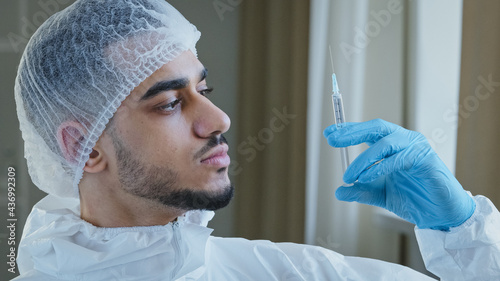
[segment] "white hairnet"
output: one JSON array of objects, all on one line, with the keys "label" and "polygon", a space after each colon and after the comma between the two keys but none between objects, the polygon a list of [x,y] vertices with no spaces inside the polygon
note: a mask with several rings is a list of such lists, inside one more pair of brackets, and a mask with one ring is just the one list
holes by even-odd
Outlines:
[{"label": "white hairnet", "polygon": [[[43,191],[61,197],[78,197],[78,185],[83,173],[83,168],[93,148],[108,122],[122,102],[132,90],[159,68],[186,50],[190,50],[196,55],[195,45],[201,35],[195,26],[191,24],[174,8],[163,0],[79,0],[66,9],[50,17],[33,35],[22,56],[15,85],[15,96],[20,127],[25,144],[25,155],[32,180]],[[68,134],[76,144],[68,151],[61,143],[68,143]],[[61,124],[80,124],[69,129],[61,136]]]}]

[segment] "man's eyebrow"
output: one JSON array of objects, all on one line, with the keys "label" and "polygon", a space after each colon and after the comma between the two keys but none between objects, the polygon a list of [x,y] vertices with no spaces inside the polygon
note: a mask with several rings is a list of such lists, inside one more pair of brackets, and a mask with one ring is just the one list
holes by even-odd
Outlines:
[{"label": "man's eyebrow", "polygon": [[[157,95],[162,92],[172,90],[176,90],[181,89],[187,87],[189,83],[189,79],[185,78],[179,78],[181,79],[168,80],[164,81],[160,81],[155,84],[150,88],[148,90],[140,99],[140,101],[146,100],[151,98]],[[200,77],[200,82],[204,80],[207,77],[208,71],[205,67],[201,72]]]},{"label": "man's eyebrow", "polygon": [[162,92],[171,90],[175,90],[185,88],[189,84],[189,80],[185,78],[181,78],[181,79],[170,80],[164,81],[160,81],[155,84],[150,88],[148,90],[140,99],[140,101],[146,100],[151,98],[157,95]]}]

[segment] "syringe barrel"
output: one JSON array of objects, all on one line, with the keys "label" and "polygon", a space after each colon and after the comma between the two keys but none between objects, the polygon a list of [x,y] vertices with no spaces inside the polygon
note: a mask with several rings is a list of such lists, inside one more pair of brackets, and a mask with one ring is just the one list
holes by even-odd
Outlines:
[{"label": "syringe barrel", "polygon": [[335,124],[339,125],[345,122],[345,118],[343,105],[342,96],[339,94],[337,93],[332,95],[332,100],[334,115],[335,120]]},{"label": "syringe barrel", "polygon": [[[335,123],[338,127],[342,126],[340,125],[345,122],[345,117],[343,105],[342,97],[339,92],[332,94],[332,100],[334,115]],[[340,148],[343,173],[345,174],[345,172],[350,163],[347,146],[342,148]]]}]

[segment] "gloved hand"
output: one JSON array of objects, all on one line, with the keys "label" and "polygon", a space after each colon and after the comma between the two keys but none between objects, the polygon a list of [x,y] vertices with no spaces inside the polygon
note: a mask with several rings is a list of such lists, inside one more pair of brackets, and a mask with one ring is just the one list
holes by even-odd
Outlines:
[{"label": "gloved hand", "polygon": [[[351,187],[342,186],[337,189],[336,196],[339,200],[351,202],[355,201],[366,204],[382,207],[415,224],[420,228],[427,228],[445,230],[460,225],[473,215],[475,208],[475,201],[467,193],[430,146],[425,137],[420,133],[408,130],[380,119],[359,123],[344,123],[340,129],[333,125],[324,130],[324,135],[332,147],[345,147],[366,142],[370,147],[362,153],[350,164],[343,177],[345,183],[354,183]],[[374,163],[383,159],[383,161],[371,167]]]}]

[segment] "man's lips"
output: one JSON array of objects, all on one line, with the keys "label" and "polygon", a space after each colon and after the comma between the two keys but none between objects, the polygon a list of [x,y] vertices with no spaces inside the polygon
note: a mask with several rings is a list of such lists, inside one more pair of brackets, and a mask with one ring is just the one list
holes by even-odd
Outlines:
[{"label": "man's lips", "polygon": [[229,166],[230,162],[230,159],[227,153],[229,147],[225,144],[221,144],[211,150],[209,156],[204,158],[200,161],[202,164],[206,164],[219,167],[225,167]]}]

